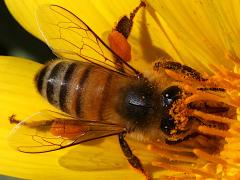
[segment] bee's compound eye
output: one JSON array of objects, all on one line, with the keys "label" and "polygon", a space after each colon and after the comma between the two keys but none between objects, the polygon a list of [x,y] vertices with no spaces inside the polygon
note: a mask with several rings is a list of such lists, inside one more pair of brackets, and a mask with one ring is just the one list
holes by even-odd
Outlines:
[{"label": "bee's compound eye", "polygon": [[169,108],[172,104],[175,101],[181,97],[181,89],[177,86],[171,86],[167,88],[162,92],[162,104],[164,108]]},{"label": "bee's compound eye", "polygon": [[166,134],[166,135],[170,135],[171,133],[171,129],[172,131],[175,127],[174,120],[171,116],[166,116],[162,118],[161,123],[161,128],[162,132]]}]

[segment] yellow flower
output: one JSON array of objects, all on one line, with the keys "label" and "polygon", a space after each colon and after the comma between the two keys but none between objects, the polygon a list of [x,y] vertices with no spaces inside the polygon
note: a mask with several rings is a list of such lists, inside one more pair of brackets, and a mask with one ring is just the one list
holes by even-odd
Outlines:
[{"label": "yellow flower", "polygon": [[[238,10],[240,6],[239,1],[212,0],[214,1],[200,0],[195,1],[187,0],[174,1],[158,0],[148,0],[146,9],[137,15],[129,40],[132,47],[132,57],[131,64],[139,70],[144,71],[152,66],[152,62],[158,59],[173,59],[196,69],[204,74],[208,74],[211,82],[221,86],[227,90],[228,96],[226,99],[208,95],[202,97],[224,102],[239,108],[238,88],[238,74],[229,71],[238,70],[240,52],[239,45],[239,21]],[[9,123],[8,118],[13,114],[17,114],[17,119],[23,119],[32,114],[43,109],[58,111],[42,99],[35,89],[33,78],[42,65],[37,63],[19,58],[2,56],[0,62],[0,117],[1,121],[0,132],[0,163],[0,174],[29,179],[37,178],[74,179],[80,178],[91,179],[121,179],[125,178],[130,179],[144,178],[141,174],[135,173],[130,169],[118,146],[116,137],[112,137],[100,142],[89,143],[53,152],[40,154],[24,154],[9,147],[6,137],[14,125]],[[146,147],[135,142],[130,143],[145,163],[151,163],[147,169],[152,169],[152,165],[157,168],[154,177],[167,176],[185,176],[180,173],[162,171],[159,167],[180,172],[190,173],[188,177],[202,176],[207,177],[237,177],[239,173],[239,159],[235,155],[239,151],[238,141],[238,123],[233,123],[229,131],[213,131],[214,128],[208,129],[204,126],[200,131],[210,135],[222,136],[224,141],[223,148],[220,154],[213,156],[206,153],[200,148],[192,148],[190,153],[188,144],[176,150],[170,147],[157,144],[148,146],[150,151],[144,150]],[[101,0],[83,1],[39,0],[35,1],[27,0],[5,0],[10,11],[23,27],[38,38],[43,39],[38,27],[35,14],[39,7],[45,4],[56,4],[70,10],[92,28],[103,40],[107,42],[107,36],[121,16],[129,14],[140,2],[136,0],[129,2],[122,0],[115,1]],[[207,121],[213,118],[222,122],[226,120],[232,121],[233,117],[210,116],[213,114],[195,112],[195,114]],[[209,145],[216,142],[208,142],[205,136],[197,142]],[[175,160],[182,162],[184,166],[175,166]],[[185,88],[191,88],[186,80],[183,84]],[[160,156],[169,160],[159,161]],[[200,93],[191,98],[200,98]],[[174,78],[179,78],[174,74],[170,74]],[[224,70],[218,66],[225,66]]]}]

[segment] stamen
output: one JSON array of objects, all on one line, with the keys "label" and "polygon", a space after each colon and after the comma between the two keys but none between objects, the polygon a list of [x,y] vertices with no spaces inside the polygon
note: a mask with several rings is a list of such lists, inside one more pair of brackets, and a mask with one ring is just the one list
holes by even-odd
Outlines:
[{"label": "stamen", "polygon": [[[183,173],[183,175],[190,174],[186,177],[199,177],[205,179],[209,177],[217,179],[227,178],[225,179],[240,177],[239,168],[240,170],[240,160],[239,156],[240,148],[240,122],[237,117],[240,115],[237,111],[240,106],[240,73],[236,73],[221,66],[209,65],[215,74],[210,76],[209,75],[203,76],[208,78],[204,81],[199,81],[184,74],[171,70],[165,69],[166,74],[175,81],[179,87],[183,89],[182,97],[172,105],[172,107],[169,111],[169,113],[174,119],[175,124],[179,130],[186,130],[179,134],[174,134],[177,140],[184,140],[172,145],[163,144],[163,142],[153,144],[148,146],[148,150],[152,151],[160,156],[159,160],[153,161],[151,165]],[[225,55],[240,67],[240,58],[233,53],[229,52]],[[181,139],[195,133],[196,136],[184,139]],[[218,88],[224,90],[222,91],[214,90]],[[187,165],[191,162],[191,167]],[[206,169],[206,167],[211,169]]]},{"label": "stamen", "polygon": [[198,129],[200,132],[206,134],[215,136],[219,136],[224,138],[229,137],[233,137],[233,134],[228,131],[224,130],[220,130],[215,128],[212,128],[204,126],[199,126]]},{"label": "stamen", "polygon": [[216,148],[216,141],[215,139],[211,139],[208,137],[202,136],[204,135],[199,135],[198,138],[197,137],[195,141],[196,141],[198,145],[192,146],[193,148],[198,146],[202,148],[206,148],[210,147],[208,148],[214,148],[212,147]]},{"label": "stamen", "polygon": [[[240,137],[240,132],[239,134],[240,130],[240,122],[239,121],[235,121],[237,122],[231,125],[231,129],[228,131],[233,131],[238,133]],[[240,142],[240,141],[239,140],[239,142]]]},{"label": "stamen", "polygon": [[217,122],[222,123],[230,124],[236,121],[236,119],[233,119],[229,118],[216,115],[202,112],[200,111],[194,110],[192,113],[192,115],[194,115],[203,119],[206,120]]},{"label": "stamen", "polygon": [[160,154],[158,155],[164,158],[166,158],[171,161],[175,161],[188,162],[193,162],[195,163],[197,159],[196,158],[196,157],[190,155],[192,154],[186,155],[184,155],[176,152],[174,153],[165,149],[166,150],[158,148],[155,146],[149,146],[148,148],[154,152]]},{"label": "stamen", "polygon": [[234,100],[228,98],[222,97],[218,95],[208,93],[204,93],[198,92],[200,93],[194,94],[193,95],[186,98],[184,102],[186,103],[184,104],[189,104],[189,103],[202,100],[207,101],[211,101],[222,102],[231,106],[240,106],[240,102],[236,101],[232,101]]},{"label": "stamen", "polygon": [[202,159],[204,159],[204,160],[213,162],[217,164],[222,164],[224,166],[228,165],[227,164],[227,162],[226,161],[222,159],[217,156],[214,156],[203,151],[199,149],[194,149],[193,151],[195,155]]},{"label": "stamen", "polygon": [[231,51],[227,51],[225,54],[225,57],[228,59],[233,61],[234,63],[239,64],[240,64],[240,59],[235,53]]},{"label": "stamen", "polygon": [[230,90],[235,90],[239,91],[240,89],[240,74],[235,73],[228,70],[223,67],[221,67],[221,68],[211,64],[210,66],[213,70],[215,74],[215,75],[211,77],[209,81],[216,82],[222,86],[222,87],[227,89]]},{"label": "stamen", "polygon": [[163,162],[155,161],[151,163],[153,164],[151,165],[159,167],[166,169],[175,171],[180,172],[192,174],[197,174],[203,176],[203,177],[216,178],[216,175],[212,173],[203,171],[198,169],[192,168],[189,166],[185,167],[183,166],[179,167],[181,166],[171,165]]},{"label": "stamen", "polygon": [[192,149],[184,147],[180,147],[176,148],[173,146],[167,145],[162,143],[162,144],[158,146],[156,143],[156,145],[154,144],[155,145],[152,144],[147,146],[148,149],[151,150],[155,151],[159,149],[163,149],[171,151],[180,152],[192,152]]}]

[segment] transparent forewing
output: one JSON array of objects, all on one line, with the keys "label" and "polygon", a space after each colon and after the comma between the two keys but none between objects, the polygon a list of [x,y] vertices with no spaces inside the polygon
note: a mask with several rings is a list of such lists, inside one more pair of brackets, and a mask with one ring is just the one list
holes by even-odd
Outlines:
[{"label": "transparent forewing", "polygon": [[[47,43],[52,49],[54,53],[60,57],[74,60],[87,61],[100,65],[104,67],[118,72],[124,73],[118,70],[122,68],[120,64],[124,63],[124,69],[125,75],[135,75],[139,73],[132,67],[115,54],[82,20],[72,13],[64,8],[56,5],[45,5],[40,8],[37,12],[37,18],[40,29],[44,38]],[[114,59],[116,57],[123,63],[117,63]]]},{"label": "transparent forewing", "polygon": [[84,142],[101,138],[109,136],[118,134],[124,130],[124,128],[118,125],[105,122],[92,121],[88,121],[77,119],[72,118],[69,116],[60,114],[50,111],[42,111],[35,114],[23,121],[16,125],[10,134],[9,139],[10,144],[18,150],[22,152],[31,153],[35,153],[46,152],[60,149],[64,148]]}]

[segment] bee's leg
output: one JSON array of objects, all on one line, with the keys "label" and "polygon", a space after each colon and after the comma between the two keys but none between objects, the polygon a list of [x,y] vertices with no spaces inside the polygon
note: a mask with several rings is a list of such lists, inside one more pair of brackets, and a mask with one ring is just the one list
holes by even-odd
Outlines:
[{"label": "bee's leg", "polygon": [[15,117],[17,116],[14,114],[10,116],[9,119],[10,123],[13,124],[17,124],[21,122],[19,119],[18,121]]},{"label": "bee's leg", "polygon": [[[129,17],[126,16],[126,15],[121,18],[114,29],[112,33],[109,34],[109,40],[111,49],[116,52],[117,50],[115,49],[120,47],[113,45],[117,42],[119,42],[116,44],[120,44],[120,43],[124,44],[128,44],[129,45],[122,45],[121,49],[122,48],[124,52],[121,52],[121,55],[124,55],[124,57],[128,58],[123,60],[129,61],[131,58],[131,48],[126,48],[130,46],[127,41],[127,39],[130,34],[133,24],[133,20],[135,16],[139,9],[146,6],[146,5],[142,0],[139,5],[131,12]],[[123,64],[122,59],[119,59],[119,57],[115,57],[116,65],[116,66],[120,71],[124,72],[124,68]],[[115,43],[111,43],[114,42],[116,42]],[[119,53],[118,55],[120,55]],[[123,43],[124,42],[126,43]]]},{"label": "bee's leg", "polygon": [[196,133],[191,134],[181,139],[175,140],[177,141],[173,141],[166,139],[165,138],[165,143],[169,145],[174,145],[182,142],[185,141],[190,140],[188,139],[196,137],[200,134],[196,132]]},{"label": "bee's leg", "polygon": [[127,16],[123,16],[118,23],[115,29],[117,31],[120,33],[127,39],[130,34],[132,28],[133,22],[133,20],[136,14],[141,7],[145,7],[146,5],[142,0],[139,5],[130,13],[130,17],[128,18]]},{"label": "bee's leg", "polygon": [[183,65],[177,62],[171,61],[161,62],[163,61],[158,61],[154,63],[154,68],[153,66],[154,71],[159,71],[162,69],[160,68],[171,70],[182,74],[186,76],[187,77],[200,81],[206,81],[208,80],[204,78],[201,73],[190,67],[185,65]]},{"label": "bee's leg", "polygon": [[119,142],[122,150],[124,154],[131,166],[135,169],[139,171],[145,175],[147,179],[151,179],[150,178],[145,171],[141,163],[141,162],[138,157],[133,154],[132,151],[129,146],[125,139],[124,140],[126,133],[124,132],[119,134]]}]

